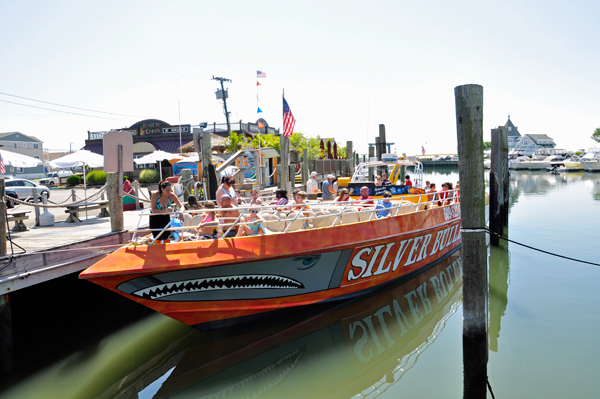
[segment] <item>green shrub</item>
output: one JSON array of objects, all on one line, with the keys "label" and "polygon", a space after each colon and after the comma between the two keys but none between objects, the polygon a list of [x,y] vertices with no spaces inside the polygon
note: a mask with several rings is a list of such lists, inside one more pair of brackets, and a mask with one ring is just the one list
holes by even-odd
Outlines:
[{"label": "green shrub", "polygon": [[159,181],[160,177],[159,173],[157,170],[149,169],[143,169],[140,174],[139,181],[143,183],[156,183]]},{"label": "green shrub", "polygon": [[81,180],[80,176],[78,175],[72,175],[67,178],[67,184],[70,186],[75,186],[80,184]]},{"label": "green shrub", "polygon": [[86,177],[87,184],[94,185],[104,185],[106,182],[106,172],[100,171],[92,171],[87,174]]},{"label": "green shrub", "polygon": [[124,181],[129,179],[129,176],[124,175],[123,178],[123,182],[126,182]]}]

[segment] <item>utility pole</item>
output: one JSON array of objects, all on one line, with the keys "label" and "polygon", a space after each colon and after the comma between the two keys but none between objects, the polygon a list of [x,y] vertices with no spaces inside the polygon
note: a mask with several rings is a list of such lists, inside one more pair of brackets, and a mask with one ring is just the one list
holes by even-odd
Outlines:
[{"label": "utility pole", "polygon": [[227,90],[226,92],[224,88],[223,82],[232,82],[231,80],[226,78],[220,77],[214,77],[214,75],[213,74],[212,80],[220,81],[221,86],[221,90],[216,92],[217,99],[222,99],[224,107],[227,124],[227,130],[228,134],[231,130],[231,129],[228,109],[227,111],[226,99],[228,96]]}]

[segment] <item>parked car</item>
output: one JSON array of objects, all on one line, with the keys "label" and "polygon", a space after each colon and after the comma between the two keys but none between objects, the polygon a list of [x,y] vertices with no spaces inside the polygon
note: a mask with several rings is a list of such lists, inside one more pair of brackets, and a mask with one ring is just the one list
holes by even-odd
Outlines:
[{"label": "parked car", "polygon": [[[5,190],[5,195],[13,198],[18,199],[18,196],[15,191],[9,190]],[[13,201],[7,200],[6,201],[7,208],[13,208],[15,204]]]},{"label": "parked car", "polygon": [[24,200],[32,197],[33,193],[33,189],[36,188],[39,200],[41,201],[44,191],[47,195],[48,199],[50,196],[50,191],[48,187],[40,185],[28,180],[15,178],[16,179],[10,179],[5,181],[6,191],[12,191],[16,194],[18,199]]}]

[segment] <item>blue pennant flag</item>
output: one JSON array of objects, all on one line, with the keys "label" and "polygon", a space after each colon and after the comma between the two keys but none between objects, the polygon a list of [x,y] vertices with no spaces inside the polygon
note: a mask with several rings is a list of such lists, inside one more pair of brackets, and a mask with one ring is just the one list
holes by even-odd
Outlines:
[{"label": "blue pennant flag", "polygon": [[258,113],[262,113],[263,112],[260,108],[259,106],[257,112]]}]

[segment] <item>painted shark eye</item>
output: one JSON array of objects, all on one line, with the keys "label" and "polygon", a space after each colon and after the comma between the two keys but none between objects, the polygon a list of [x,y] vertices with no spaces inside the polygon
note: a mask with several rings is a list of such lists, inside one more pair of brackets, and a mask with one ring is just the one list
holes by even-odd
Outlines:
[{"label": "painted shark eye", "polygon": [[303,257],[297,257],[292,259],[295,261],[301,261],[302,263],[302,267],[298,267],[299,270],[305,270],[310,268],[313,266],[320,260],[321,256],[322,255],[318,254],[316,255],[311,255]]}]

